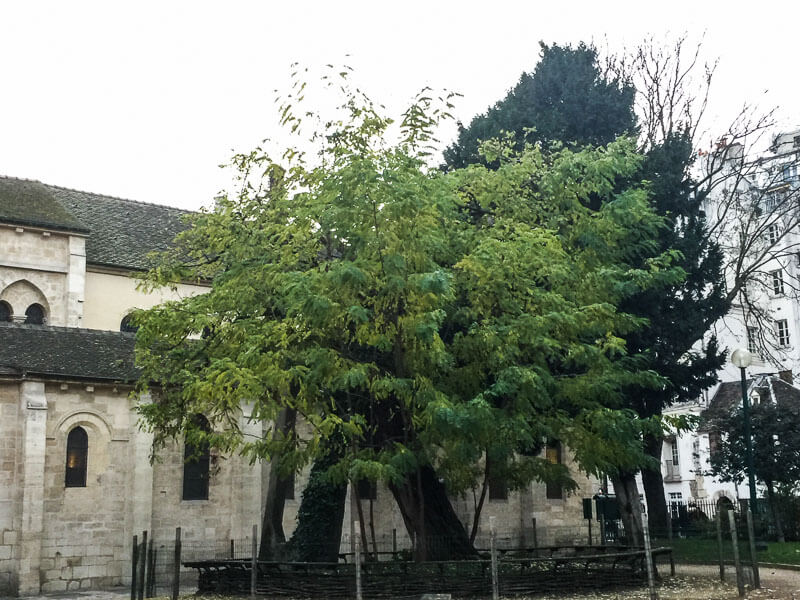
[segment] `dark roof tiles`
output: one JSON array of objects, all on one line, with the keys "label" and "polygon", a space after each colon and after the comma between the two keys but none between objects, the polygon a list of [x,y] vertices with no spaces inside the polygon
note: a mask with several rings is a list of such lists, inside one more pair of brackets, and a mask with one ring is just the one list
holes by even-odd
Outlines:
[{"label": "dark roof tiles", "polygon": [[0,222],[24,226],[30,226],[79,233],[88,233],[88,227],[83,223],[57,200],[51,188],[37,181],[4,177],[0,177]]},{"label": "dark roof tiles", "polygon": [[177,233],[187,228],[181,217],[191,212],[165,206],[145,203],[49,185],[30,180],[0,177],[0,222],[57,229],[88,234],[86,245],[87,264],[145,271],[150,265],[148,253],[169,249]]},{"label": "dark roof tiles", "polygon": [[139,377],[134,364],[134,335],[126,333],[61,327],[0,323],[0,374],[25,374],[45,377],[72,378],[87,380],[133,381]]}]

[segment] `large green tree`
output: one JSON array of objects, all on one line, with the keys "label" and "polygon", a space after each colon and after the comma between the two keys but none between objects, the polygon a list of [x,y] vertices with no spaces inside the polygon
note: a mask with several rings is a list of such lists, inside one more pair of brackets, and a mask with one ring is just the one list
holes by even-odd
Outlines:
[{"label": "large green tree", "polygon": [[609,143],[621,134],[635,134],[635,120],[633,108],[634,89],[624,81],[612,75],[606,75],[599,64],[596,47],[582,43],[575,47],[542,44],[538,64],[532,73],[523,73],[515,87],[502,99],[484,113],[473,118],[467,127],[459,126],[458,139],[443,152],[447,168],[458,168],[485,161],[479,150],[481,142],[500,136],[503,131],[513,134],[516,147],[521,150],[525,143],[559,141],[573,148],[586,145],[601,146]]},{"label": "large green tree", "polygon": [[[645,159],[632,179],[649,181],[651,205],[666,223],[652,239],[660,251],[676,250],[675,263],[687,276],[666,288],[651,288],[623,301],[625,310],[646,319],[648,324],[627,336],[629,350],[646,357],[648,367],[663,377],[666,384],[658,388],[631,386],[626,392],[626,404],[644,418],[661,415],[664,408],[675,402],[693,398],[714,382],[724,357],[712,336],[699,348],[698,344],[711,325],[727,312],[729,305],[724,292],[721,251],[709,238],[703,208],[704,197],[690,173],[695,156],[689,123],[669,120],[659,127],[648,120],[643,140]],[[574,49],[543,45],[539,64],[531,75],[523,74],[518,86],[486,113],[475,118],[444,155],[451,167],[484,162],[473,150],[480,139],[510,131],[516,144],[525,138],[574,146],[604,144],[614,137],[637,129],[634,111],[634,89],[623,76],[607,76],[598,62],[596,50],[583,44]],[[650,458],[632,471],[615,472],[612,477],[624,516],[639,509],[634,472],[641,467],[652,527],[664,527],[667,509],[659,464],[663,435],[656,429],[642,439]],[[597,209],[604,199],[591,195],[588,205]]]},{"label": "large green tree", "polygon": [[[180,435],[254,458],[278,458],[282,469],[298,468],[321,457],[330,465],[313,473],[335,484],[370,479],[388,483],[421,559],[469,556],[475,551],[447,496],[472,487],[487,459],[519,488],[535,479],[570,483],[565,467],[552,465],[538,452],[544,441],[556,438],[571,448],[580,467],[593,474],[634,467],[643,460],[639,440],[650,424],[623,407],[625,388],[659,386],[662,380],[643,366],[642,357],[627,351],[624,338],[644,323],[617,307],[641,290],[676,284],[682,275],[671,252],[662,252],[652,243],[663,223],[649,208],[646,187],[631,182],[641,163],[631,140],[623,139],[604,148],[547,153],[531,147],[519,151],[497,142],[484,149],[499,168],[472,167],[447,174],[426,168],[427,144],[439,119],[433,100],[422,95],[402,117],[397,145],[386,142],[391,124],[369,101],[356,94],[347,96],[340,118],[329,121],[314,159],[289,151],[276,163],[261,149],[234,159],[242,178],[239,192],[219,199],[213,211],[201,213],[142,283],[146,289],[199,278],[211,283],[208,292],[158,306],[138,314],[137,359],[143,370],[140,390],[159,385],[158,400],[141,408],[158,444]],[[243,404],[256,421],[273,422],[288,408],[301,419],[309,435],[295,436],[289,428],[266,427],[262,439],[248,438],[237,425]],[[288,103],[282,108],[283,121],[297,130],[300,112]],[[213,424],[211,433],[194,427],[199,412]],[[587,209],[589,197],[602,199],[599,209]]]}]

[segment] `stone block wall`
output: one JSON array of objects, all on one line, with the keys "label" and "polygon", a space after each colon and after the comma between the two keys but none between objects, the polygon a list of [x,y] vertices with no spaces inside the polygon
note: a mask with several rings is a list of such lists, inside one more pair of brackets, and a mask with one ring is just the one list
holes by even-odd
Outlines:
[{"label": "stone block wall", "polygon": [[19,509],[21,501],[21,488],[18,483],[19,479],[21,437],[19,388],[16,383],[0,381],[0,597],[13,594],[17,587],[17,568],[20,521]]},{"label": "stone block wall", "polygon": [[85,237],[0,225],[0,299],[6,300],[12,307],[15,318],[22,320],[29,305],[34,302],[44,305],[47,313],[47,324],[61,326],[80,326],[82,322],[85,279]]}]

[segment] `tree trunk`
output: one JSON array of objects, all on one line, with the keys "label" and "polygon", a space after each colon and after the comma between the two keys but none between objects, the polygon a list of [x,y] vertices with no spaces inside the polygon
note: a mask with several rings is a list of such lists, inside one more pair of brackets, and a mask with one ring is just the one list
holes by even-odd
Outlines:
[{"label": "tree trunk", "polygon": [[433,468],[429,466],[422,466],[417,472],[409,474],[401,485],[388,484],[399,507],[408,533],[415,541],[415,561],[429,561],[473,558],[477,555],[461,522],[458,518],[446,493],[443,484],[439,481]]},{"label": "tree trunk", "polygon": [[631,546],[643,546],[644,540],[643,536],[641,506],[639,495],[635,479],[635,473],[622,473],[610,477],[613,484],[623,526],[625,531],[627,544]]},{"label": "tree trunk", "polygon": [[[278,473],[279,457],[274,459],[270,470],[262,524],[262,530],[259,551],[259,560],[272,560],[280,554],[286,541],[282,525],[285,502],[289,486],[293,484],[293,480],[289,478],[281,478]],[[275,424],[275,431],[287,436],[293,432],[296,419],[296,413],[294,409],[285,408],[280,411]]]},{"label": "tree trunk", "polygon": [[347,484],[335,484],[327,479],[327,470],[341,459],[341,452],[330,451],[313,462],[308,483],[303,491],[301,502],[298,512],[298,525],[288,545],[290,550],[291,559],[300,562],[320,562],[337,563],[341,539],[347,489]]},{"label": "tree trunk", "polygon": [[660,467],[661,463],[663,442],[663,436],[645,435],[644,440],[644,449],[646,453],[657,461],[658,467],[653,470],[645,468],[641,470],[642,479],[648,510],[648,522],[651,534],[657,536],[666,534],[668,523],[667,513],[668,509],[665,496],[664,485]]},{"label": "tree trunk", "polygon": [[[779,512],[776,506],[773,482],[767,482],[767,491],[770,507],[775,525],[778,542],[783,543],[785,542],[785,536]],[[753,516],[757,518],[757,514]]]}]

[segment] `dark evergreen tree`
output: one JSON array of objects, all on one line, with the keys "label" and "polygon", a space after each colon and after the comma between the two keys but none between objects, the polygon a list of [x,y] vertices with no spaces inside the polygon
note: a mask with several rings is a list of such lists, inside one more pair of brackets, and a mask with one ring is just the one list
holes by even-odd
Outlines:
[{"label": "dark evergreen tree", "polygon": [[517,85],[505,97],[483,114],[476,116],[466,128],[460,127],[457,141],[445,150],[444,157],[447,168],[457,168],[483,161],[479,154],[480,141],[498,137],[504,130],[514,135],[518,148],[526,142],[558,140],[571,147],[589,145],[594,146],[605,145],[624,133],[633,133],[635,126],[633,106],[634,89],[617,78],[607,78],[600,69],[595,48],[582,43],[575,47],[541,44],[540,59],[533,73],[523,73]]},{"label": "dark evergreen tree", "polygon": [[[626,309],[649,320],[649,325],[628,337],[628,350],[648,356],[649,367],[667,380],[668,384],[661,390],[639,388],[630,390],[628,394],[631,407],[643,418],[662,414],[663,409],[674,403],[693,399],[717,380],[716,372],[721,368],[725,358],[713,335],[700,347],[695,347],[714,322],[726,314],[730,304],[726,300],[722,274],[723,258],[720,248],[708,238],[703,205],[703,195],[698,192],[689,172],[694,156],[692,145],[686,134],[670,135],[664,142],[651,148],[647,154],[642,168],[641,177],[650,182],[652,204],[657,214],[662,215],[667,223],[656,242],[662,251],[670,249],[674,251],[674,263],[687,273],[682,282],[658,293],[642,292],[630,300]],[[660,467],[663,436],[654,432],[644,439],[646,452],[653,458],[652,464],[641,469],[648,506],[650,527],[657,531],[666,527],[667,509]]]}]

